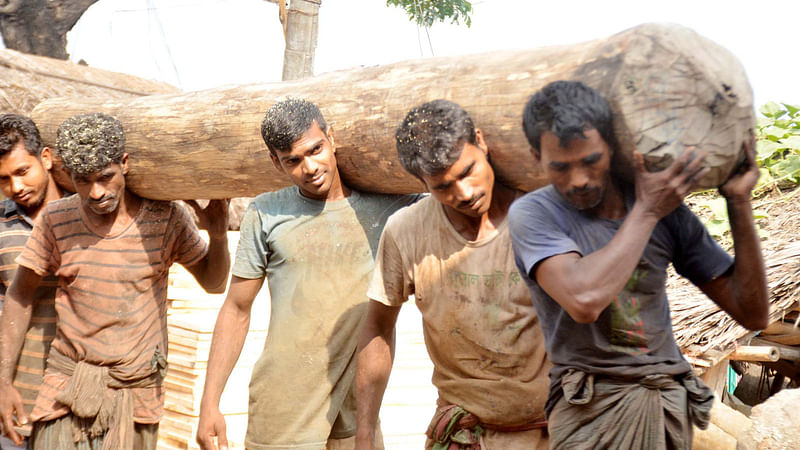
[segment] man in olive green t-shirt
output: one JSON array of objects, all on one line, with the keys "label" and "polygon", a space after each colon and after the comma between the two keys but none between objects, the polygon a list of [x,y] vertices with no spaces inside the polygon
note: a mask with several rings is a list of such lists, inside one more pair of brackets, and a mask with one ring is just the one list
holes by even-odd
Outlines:
[{"label": "man in olive green t-shirt", "polygon": [[[276,168],[289,176],[295,186],[257,196],[250,205],[242,219],[239,244],[233,268],[231,286],[214,330],[197,438],[202,448],[212,448],[215,435],[220,447],[227,442],[224,421],[218,405],[225,382],[239,355],[248,329],[252,301],[267,278],[271,299],[270,325],[264,351],[254,367],[250,388],[248,427],[245,445],[251,449],[281,448],[312,449],[353,448],[355,429],[354,377],[358,331],[368,308],[364,294],[374,266],[374,255],[384,223],[394,211],[416,200],[416,196],[392,196],[361,193],[347,187],[339,176],[333,132],[316,106],[306,100],[288,99],[270,107],[262,124],[262,134]],[[375,444],[382,446],[380,437]]]}]

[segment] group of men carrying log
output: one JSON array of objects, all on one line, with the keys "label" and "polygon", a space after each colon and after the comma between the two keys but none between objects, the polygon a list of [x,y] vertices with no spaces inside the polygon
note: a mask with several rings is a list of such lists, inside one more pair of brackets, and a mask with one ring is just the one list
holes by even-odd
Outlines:
[{"label": "group of men carrying log", "polygon": [[[635,181],[630,183],[612,173],[612,161],[619,150],[608,104],[597,92],[579,82],[553,82],[532,96],[522,115],[522,128],[551,185],[525,195],[498,182],[491,164],[492,145],[460,105],[436,99],[409,110],[396,132],[397,153],[404,169],[422,181],[431,195],[381,195],[355,191],[340,178],[333,131],[315,104],[298,98],[279,101],[266,112],[260,131],[276,168],[288,176],[295,186],[255,197],[244,214],[228,292],[214,330],[196,440],[203,449],[228,447],[220,398],[247,336],[253,300],[267,278],[271,301],[268,337],[251,379],[247,449],[383,449],[378,414],[394,356],[394,328],[401,305],[412,296],[422,315],[425,342],[434,367],[433,380],[440,397],[427,433],[426,449],[691,448],[692,425],[707,425],[713,394],[694,374],[674,341],[665,291],[666,267],[671,263],[741,324],[756,330],[766,325],[768,310],[766,279],[749,201],[758,176],[752,141],[745,144],[746,163],[719,188],[727,201],[733,235],[735,259],[718,246],[682,200],[705,172],[703,153],[688,149],[666,170],[650,173],[640,155],[634,155]],[[164,400],[163,376],[166,370],[166,287],[168,268],[174,261],[183,264],[208,291],[224,291],[228,270],[226,201],[213,201],[204,209],[191,202],[210,239],[206,245],[190,215],[177,204],[140,198],[125,188],[128,159],[121,123],[101,113],[72,117],[59,127],[55,149],[74,181],[77,195],[64,197],[51,178],[52,150],[43,146],[30,119],[8,115],[0,117],[0,185],[7,197],[0,236],[4,301],[0,330],[0,412],[3,435],[22,446],[25,433],[33,449],[154,449]]]}]

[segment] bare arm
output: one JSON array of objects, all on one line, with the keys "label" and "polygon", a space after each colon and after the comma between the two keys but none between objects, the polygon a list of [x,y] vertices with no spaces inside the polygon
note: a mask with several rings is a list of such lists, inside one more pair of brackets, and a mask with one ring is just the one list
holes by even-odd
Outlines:
[{"label": "bare arm", "polygon": [[208,252],[205,257],[195,264],[186,268],[206,291],[210,293],[224,293],[230,267],[230,255],[228,247],[227,231],[228,227],[228,200],[211,200],[206,208],[200,208],[195,201],[186,202],[197,212],[200,223],[200,228],[208,231],[210,240]]},{"label": "bare arm", "polygon": [[219,402],[226,383],[239,357],[249,328],[252,303],[263,283],[264,278],[246,279],[233,276],[230,289],[223,305],[220,310],[213,334],[203,395],[201,402],[197,436],[197,441],[203,449],[214,449],[213,437],[217,437],[219,447],[227,446],[226,432],[224,419],[219,409]]},{"label": "bare arm", "polygon": [[763,259],[760,248],[760,242],[754,222],[751,204],[751,192],[759,177],[759,173],[755,158],[755,144],[751,142],[744,146],[747,158],[741,169],[736,173],[720,188],[720,192],[726,199],[734,246],[735,256],[733,268],[722,276],[699,287],[737,322],[750,329],[755,330],[763,329],[768,325],[769,297]]},{"label": "bare arm", "polygon": [[395,327],[400,307],[390,307],[373,300],[369,303],[369,310],[360,334],[356,381],[357,416],[356,449],[373,449],[374,434],[383,395],[387,385],[393,362],[395,341]]},{"label": "bare arm", "polygon": [[577,323],[593,323],[624,287],[639,261],[658,221],[679,206],[698,178],[708,170],[703,167],[704,155],[695,156],[694,150],[687,150],[668,168],[660,172],[647,173],[641,154],[634,153],[634,165],[636,169],[636,201],[612,240],[598,251],[582,256],[572,253],[553,256],[542,261],[536,267],[534,275],[537,282]]},{"label": "bare arm", "polygon": [[[17,425],[22,425],[28,422],[28,418],[23,408],[21,396],[12,384],[17,362],[23,345],[25,335],[30,323],[34,302],[33,295],[42,278],[32,270],[20,265],[17,271],[14,280],[7,293],[5,300],[2,317],[0,321],[0,417],[2,421],[3,434],[9,437],[20,446],[23,438],[12,428]],[[13,417],[14,413],[17,419],[15,424]]]}]

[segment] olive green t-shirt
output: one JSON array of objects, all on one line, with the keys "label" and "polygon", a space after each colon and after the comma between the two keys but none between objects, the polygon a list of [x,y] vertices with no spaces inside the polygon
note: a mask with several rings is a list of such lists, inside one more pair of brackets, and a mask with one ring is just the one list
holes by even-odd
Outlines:
[{"label": "olive green t-shirt", "polygon": [[253,200],[242,219],[239,244],[232,272],[237,277],[252,279],[267,277],[271,298],[271,316],[264,350],[254,367],[250,388],[249,414],[246,447],[253,449],[282,448],[323,449],[328,438],[344,438],[354,435],[356,414],[354,392],[357,341],[361,324],[367,310],[366,290],[374,265],[374,258],[381,232],[388,217],[398,209],[416,201],[418,195],[398,196],[367,194],[354,191],[345,200],[330,202],[313,200],[302,196],[295,186],[278,191],[260,195]]}]

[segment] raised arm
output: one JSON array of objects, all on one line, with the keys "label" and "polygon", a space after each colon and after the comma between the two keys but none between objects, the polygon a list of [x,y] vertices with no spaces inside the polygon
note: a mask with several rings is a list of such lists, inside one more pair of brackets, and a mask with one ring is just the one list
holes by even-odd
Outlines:
[{"label": "raised arm", "polygon": [[[201,401],[200,413],[196,440],[203,450],[227,447],[226,428],[224,418],[219,408],[220,399],[226,383],[239,357],[249,328],[252,304],[263,283],[264,278],[248,279],[233,276],[228,294],[219,313],[213,334],[203,395]],[[217,447],[213,442],[217,437]]]},{"label": "raised arm", "polygon": [[185,202],[196,211],[199,221],[199,228],[207,230],[210,239],[208,251],[205,257],[195,264],[186,268],[206,291],[210,293],[221,293],[225,291],[230,265],[230,256],[228,246],[227,232],[229,223],[228,216],[228,200],[211,200],[206,208],[202,208],[194,201]]},{"label": "raised arm", "polygon": [[375,429],[382,400],[389,378],[393,362],[395,343],[395,326],[400,308],[388,306],[373,300],[369,303],[369,310],[360,334],[356,381],[357,416],[356,449],[365,450],[374,448]]},{"label": "raised arm", "polygon": [[2,317],[0,321],[0,416],[3,434],[9,437],[18,445],[22,444],[23,437],[14,430],[14,426],[23,425],[28,422],[28,417],[24,410],[21,396],[13,386],[13,382],[16,366],[30,321],[34,303],[34,292],[42,278],[32,270],[23,266],[19,266],[13,282],[8,291],[5,299]]},{"label": "raised arm", "polygon": [[703,167],[704,155],[696,155],[693,150],[687,150],[670,167],[659,172],[650,173],[646,171],[642,155],[634,152],[634,166],[636,170],[636,201],[613,238],[603,248],[590,254],[582,256],[576,253],[568,253],[552,256],[539,263],[532,274],[537,282],[577,323],[593,323],[622,290],[628,281],[639,261],[658,221],[679,206],[688,192],[693,188],[696,179],[704,175],[707,169]]},{"label": "raised arm", "polygon": [[724,310],[739,323],[752,330],[764,329],[768,324],[769,297],[763,259],[760,248],[760,242],[754,222],[751,203],[751,193],[759,177],[759,170],[756,163],[754,142],[750,141],[745,146],[746,160],[739,170],[720,188],[720,192],[726,199],[735,252],[734,265],[726,274],[699,287]]}]

